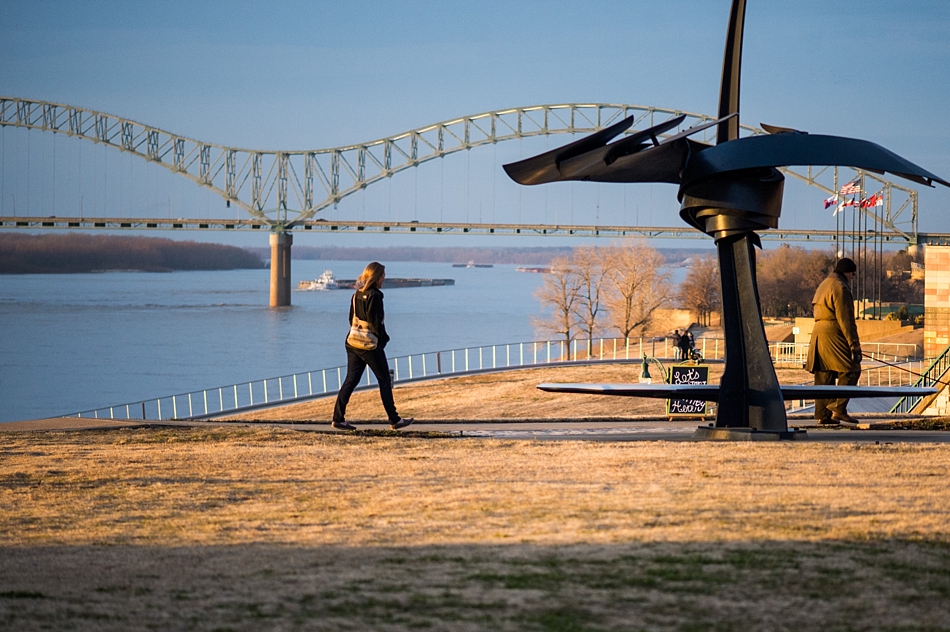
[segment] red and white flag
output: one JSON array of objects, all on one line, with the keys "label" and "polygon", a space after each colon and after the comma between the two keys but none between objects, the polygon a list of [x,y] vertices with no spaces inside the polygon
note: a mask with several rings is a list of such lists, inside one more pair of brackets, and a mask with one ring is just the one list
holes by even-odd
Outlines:
[{"label": "red and white flag", "polygon": [[860,178],[856,178],[856,179],[841,187],[840,192],[841,195],[853,195],[861,193]]}]

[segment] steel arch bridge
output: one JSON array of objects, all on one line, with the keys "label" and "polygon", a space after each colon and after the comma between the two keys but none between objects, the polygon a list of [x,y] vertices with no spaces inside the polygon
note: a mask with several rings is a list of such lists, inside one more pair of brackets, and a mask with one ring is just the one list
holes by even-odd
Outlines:
[{"label": "steel arch bridge", "polygon": [[[659,107],[603,103],[579,103],[544,105],[498,110],[452,119],[365,143],[315,150],[255,150],[203,142],[110,114],[69,105],[10,97],[0,97],[0,127],[26,128],[58,133],[112,147],[168,169],[210,190],[249,214],[249,224],[266,226],[278,234],[298,226],[312,227],[317,214],[351,195],[400,172],[461,151],[505,141],[554,134],[589,134],[632,115],[635,121],[629,133],[682,114],[686,117],[681,126],[667,132],[671,134],[714,119],[706,115]],[[857,170],[858,176],[877,182],[885,192],[885,205],[881,216],[870,208],[859,211],[880,223],[891,236],[910,243],[917,243],[918,192],[869,172]],[[838,188],[838,167],[783,168],[785,173],[832,196]],[[745,135],[764,134],[763,129],[742,125]],[[892,204],[894,190],[907,195],[901,204]],[[713,127],[696,139],[712,142]],[[820,175],[827,181],[830,170],[833,186],[819,182]]]}]

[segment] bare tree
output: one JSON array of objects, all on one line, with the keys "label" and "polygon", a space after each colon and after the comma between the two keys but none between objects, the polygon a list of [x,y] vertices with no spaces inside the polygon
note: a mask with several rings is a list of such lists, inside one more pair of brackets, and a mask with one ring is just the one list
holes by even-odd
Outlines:
[{"label": "bare tree", "polygon": [[640,241],[630,241],[622,245],[602,249],[601,255],[605,262],[604,269],[608,281],[606,302],[609,326],[618,330],[622,338],[628,338],[636,332],[641,332],[649,326],[656,310],[668,302],[670,296],[669,273],[660,272],[665,260],[657,250]]},{"label": "bare tree", "polygon": [[783,244],[779,248],[763,251],[757,262],[757,284],[763,315],[772,316],[793,316],[811,313],[812,307],[811,302],[816,288],[827,275],[834,265],[834,258],[831,253]]},{"label": "bare tree", "polygon": [[563,337],[568,344],[580,330],[580,321],[578,315],[581,293],[579,278],[575,272],[572,259],[564,257],[558,257],[551,260],[551,273],[545,275],[543,281],[534,294],[541,304],[542,310],[550,310],[550,316],[532,319],[532,324],[539,333]]},{"label": "bare tree", "polygon": [[588,351],[605,311],[603,300],[605,281],[605,259],[602,255],[601,249],[593,246],[580,246],[575,249],[571,259],[579,290],[578,313],[581,328],[588,342]]},{"label": "bare tree", "polygon": [[721,294],[718,263],[715,257],[711,256],[694,258],[686,277],[680,286],[678,297],[681,306],[696,314],[697,320],[701,325],[708,326],[710,321],[710,314],[721,307]]}]

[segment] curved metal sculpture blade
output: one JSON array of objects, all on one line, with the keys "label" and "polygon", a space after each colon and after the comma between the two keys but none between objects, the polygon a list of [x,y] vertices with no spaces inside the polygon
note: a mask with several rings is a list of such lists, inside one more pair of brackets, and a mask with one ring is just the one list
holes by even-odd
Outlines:
[{"label": "curved metal sculpture blade", "polygon": [[736,171],[773,167],[818,165],[845,166],[882,173],[887,172],[930,187],[934,181],[950,188],[949,182],[879,145],[869,141],[844,137],[793,132],[748,137],[721,144],[693,155],[684,168],[682,180],[685,187],[695,180]]},{"label": "curved metal sculpture blade", "polygon": [[[763,327],[756,280],[755,247],[760,244],[756,231],[779,227],[784,183],[779,166],[840,165],[880,172],[888,172],[925,185],[950,183],[892,152],[869,141],[832,136],[811,135],[786,128],[763,126],[772,135],[739,138],[739,93],[745,0],[733,0],[725,47],[717,122],[691,129],[659,142],[656,136],[679,125],[680,116],[610,144],[611,140],[631,127],[631,118],[586,138],[526,160],[503,166],[508,174],[520,184],[537,184],[568,180],[586,180],[604,182],[665,182],[679,185],[680,215],[686,222],[714,238],[718,250],[722,296],[722,316],[726,349],[726,366],[718,391],[717,427],[751,428],[786,434],[787,422],[782,395],[771,359]],[[715,147],[690,140],[688,136],[710,125],[718,125]],[[655,397],[663,390],[636,388],[629,393]]]}]

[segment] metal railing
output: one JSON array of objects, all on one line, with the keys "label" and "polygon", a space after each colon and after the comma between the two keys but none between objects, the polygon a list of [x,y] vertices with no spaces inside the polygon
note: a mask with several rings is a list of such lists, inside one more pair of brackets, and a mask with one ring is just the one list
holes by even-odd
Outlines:
[{"label": "metal railing", "polygon": [[[913,386],[917,386],[928,387],[940,384],[939,380],[950,368],[950,347],[947,347],[928,367],[925,371],[920,372],[920,377],[914,382]],[[909,397],[902,397],[889,412],[896,413],[909,413],[920,403],[923,398],[922,396],[913,396]]]},{"label": "metal railing", "polygon": [[[870,386],[911,386],[916,376],[923,370],[923,361],[902,361],[899,367],[891,363],[872,366],[864,366],[858,384]],[[796,412],[806,409],[811,409],[813,400],[786,400],[786,412]],[[893,410],[891,412],[907,412]]]},{"label": "metal railing", "polygon": [[[464,348],[407,355],[389,359],[394,384],[448,376],[509,369],[604,361],[619,362],[639,362],[644,355],[665,360],[678,360],[671,338],[596,338],[592,340],[552,341],[536,341]],[[328,368],[239,383],[73,413],[64,416],[91,418],[155,420],[207,418],[333,395],[339,391],[345,377],[346,366]],[[790,343],[771,343],[770,348],[775,363],[803,363],[807,350]],[[723,360],[725,348],[722,338],[698,338],[695,346],[707,360]],[[362,388],[369,388],[376,384],[372,371],[367,371]]]}]

